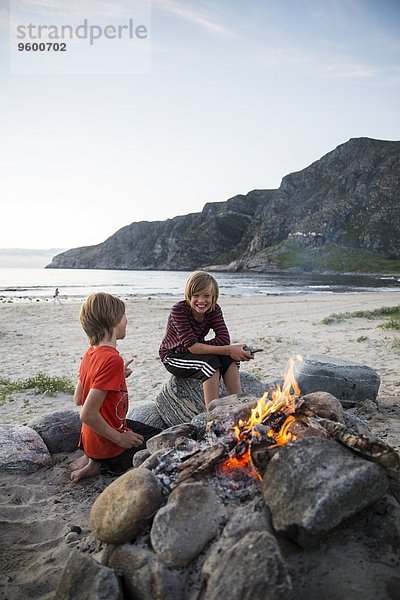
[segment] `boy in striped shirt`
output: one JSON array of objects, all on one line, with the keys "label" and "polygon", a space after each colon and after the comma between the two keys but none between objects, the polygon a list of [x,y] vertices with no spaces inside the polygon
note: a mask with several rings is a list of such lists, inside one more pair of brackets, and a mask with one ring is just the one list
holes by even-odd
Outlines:
[{"label": "boy in striped shirt", "polygon": [[[169,372],[178,377],[186,377],[200,379],[203,383],[204,397],[206,408],[212,400],[219,397],[219,379],[223,378],[228,394],[242,394],[238,366],[238,362],[251,360],[253,356],[242,348],[246,344],[231,344],[229,332],[226,326],[221,309],[217,303],[219,292],[218,283],[209,273],[202,271],[196,271],[187,280],[184,291],[185,299],[174,305],[169,316],[165,335],[161,343],[159,354],[164,365]],[[214,331],[215,337],[210,340],[204,340],[210,329]]]}]

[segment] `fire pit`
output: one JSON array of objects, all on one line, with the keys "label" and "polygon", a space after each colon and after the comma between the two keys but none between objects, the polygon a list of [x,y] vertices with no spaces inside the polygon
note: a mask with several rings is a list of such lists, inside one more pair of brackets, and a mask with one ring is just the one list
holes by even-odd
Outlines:
[{"label": "fire pit", "polygon": [[[112,483],[96,500],[91,512],[91,528],[98,539],[110,544],[104,556],[104,563],[122,573],[125,597],[212,600],[227,592],[233,600],[252,599],[303,598],[292,591],[304,587],[304,598],[337,598],[346,596],[342,574],[351,562],[354,540],[362,550],[366,571],[374,576],[374,584],[365,576],[366,583],[351,598],[392,598],[383,594],[388,579],[398,576],[398,565],[390,562],[400,548],[400,506],[389,490],[389,482],[399,482],[399,456],[392,448],[373,436],[363,422],[345,413],[339,401],[328,393],[318,392],[302,396],[295,375],[302,360],[299,356],[290,362],[282,384],[267,392],[259,399],[243,396],[220,401],[220,406],[210,411],[207,427],[199,428],[189,423],[170,428],[148,442],[149,455],[140,465],[136,456],[136,467]],[[305,582],[305,564],[318,571],[331,551],[333,559],[326,569],[337,582],[327,590],[318,589],[322,577],[312,583],[314,596]],[[379,530],[388,534],[377,544],[373,544],[364,523],[379,520]],[[346,539],[341,552],[347,559],[339,572],[336,559],[338,536]],[[380,564],[379,575],[369,565],[378,555]]]},{"label": "fire pit", "polygon": [[197,449],[181,457],[173,487],[190,477],[200,477],[214,469],[224,472],[240,469],[246,469],[261,480],[267,464],[277,448],[304,437],[330,437],[384,467],[390,476],[396,477],[399,471],[399,458],[397,453],[390,447],[363,431],[348,427],[345,423],[343,410],[339,401],[328,393],[320,392],[302,396],[295,377],[296,364],[302,363],[302,358],[299,354],[295,359],[291,359],[282,386],[278,384],[275,389],[268,391],[254,404],[254,400],[243,404],[225,420],[214,419],[209,422],[204,436],[209,443],[205,449]]}]

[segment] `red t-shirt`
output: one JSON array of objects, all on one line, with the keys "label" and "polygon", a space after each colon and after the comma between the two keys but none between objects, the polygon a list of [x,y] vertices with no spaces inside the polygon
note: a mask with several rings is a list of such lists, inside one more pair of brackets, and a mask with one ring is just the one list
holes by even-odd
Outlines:
[{"label": "red t-shirt", "polygon": [[[95,347],[89,347],[82,359],[79,378],[83,389],[82,403],[83,405],[91,388],[106,391],[108,391],[100,409],[100,413],[104,420],[114,429],[120,431],[126,430],[126,416],[128,408],[128,396],[126,382],[124,374],[124,361],[115,348],[110,346],[99,346]],[[91,458],[102,459],[112,458],[122,453],[125,449],[96,432],[84,423],[82,423],[81,436],[81,444],[86,455]]]}]

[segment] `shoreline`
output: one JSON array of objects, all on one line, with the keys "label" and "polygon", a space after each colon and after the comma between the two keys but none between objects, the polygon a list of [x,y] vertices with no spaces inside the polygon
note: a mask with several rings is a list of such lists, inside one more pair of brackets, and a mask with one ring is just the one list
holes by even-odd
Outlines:
[{"label": "shoreline", "polygon": [[[398,294],[398,301],[400,301],[400,287],[391,288],[387,287],[377,288],[371,288],[371,291],[361,288],[359,290],[329,290],[325,289],[329,285],[316,285],[311,287],[322,289],[264,292],[244,294],[220,294],[220,301],[228,299],[241,299],[279,297],[316,296],[323,294],[336,295],[340,296],[345,295],[388,294]],[[157,294],[122,294],[118,296],[126,302],[135,301],[178,301],[182,296],[182,294],[159,293]],[[25,296],[4,296],[0,294],[0,304],[26,304],[30,305],[33,303],[54,304],[54,297],[46,296],[37,296],[33,295]],[[76,296],[60,294],[61,303],[72,304],[82,303],[87,296],[83,295]],[[89,295],[93,292],[88,292]]]},{"label": "shoreline", "polygon": [[[59,287],[62,303],[80,303],[91,293],[97,291],[107,291],[128,301],[141,300],[173,300],[181,297],[185,281],[190,272],[184,271],[77,269],[60,269],[28,268],[14,269],[0,268],[0,304],[28,304],[41,303],[48,304],[53,302],[54,288]],[[221,298],[286,297],[325,293],[335,294],[400,293],[400,274],[351,272],[344,273],[280,270],[266,273],[256,271],[240,272],[213,272],[219,282]]]}]

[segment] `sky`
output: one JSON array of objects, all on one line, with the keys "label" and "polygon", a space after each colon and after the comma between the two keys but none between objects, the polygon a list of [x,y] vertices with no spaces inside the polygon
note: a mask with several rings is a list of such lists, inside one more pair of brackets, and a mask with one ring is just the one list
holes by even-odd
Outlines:
[{"label": "sky", "polygon": [[[0,223],[0,248],[70,248],[100,243],[122,227],[136,221],[152,221],[200,211],[206,202],[218,202],[255,189],[278,188],[283,176],[302,169],[354,136],[400,141],[399,96],[400,74],[400,2],[393,0],[151,0],[30,0],[0,0]],[[58,18],[71,23],[127,23],[130,17],[136,23],[147,25],[147,40],[100,40],[89,47],[87,41],[69,40],[67,55],[17,52],[16,23],[55,23]],[[90,57],[91,63],[84,63],[83,53]]]}]

